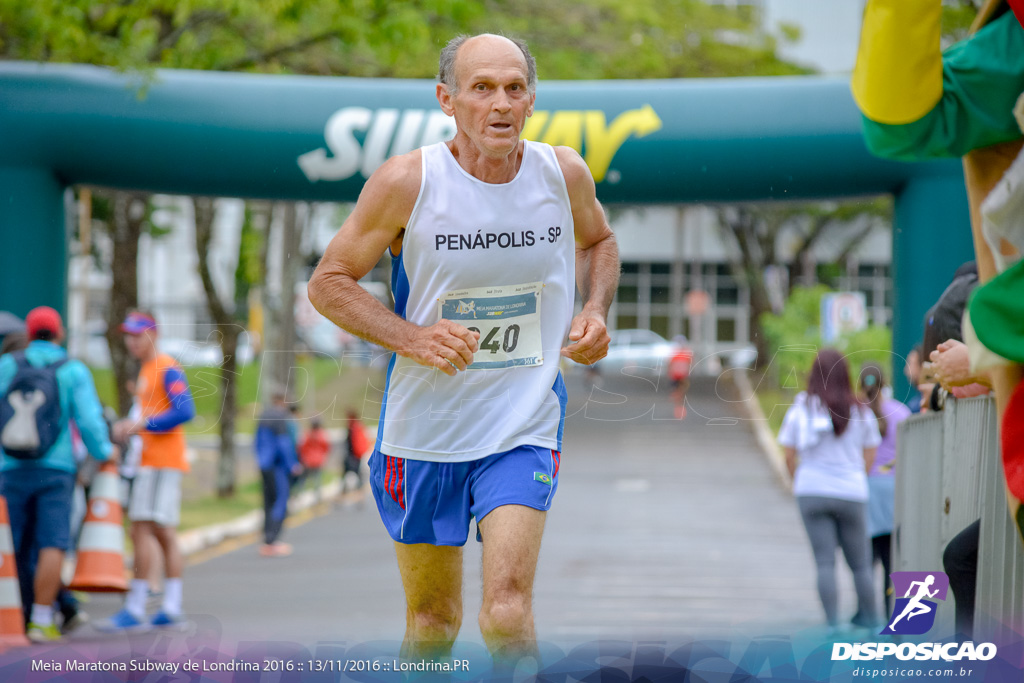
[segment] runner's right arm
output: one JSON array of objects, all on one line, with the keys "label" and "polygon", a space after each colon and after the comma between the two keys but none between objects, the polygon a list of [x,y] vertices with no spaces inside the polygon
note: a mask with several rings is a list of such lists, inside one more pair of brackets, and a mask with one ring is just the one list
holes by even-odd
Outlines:
[{"label": "runner's right arm", "polygon": [[396,254],[401,248],[401,236],[419,194],[421,175],[421,154],[417,151],[388,160],[368,179],[353,210],[327,248],[309,283],[308,294],[312,305],[328,319],[349,332],[429,367],[434,367],[449,375],[465,369],[472,361],[473,353],[478,349],[477,334],[454,322],[443,319],[426,328],[408,322],[389,310],[357,283],[371,270],[389,245]]}]

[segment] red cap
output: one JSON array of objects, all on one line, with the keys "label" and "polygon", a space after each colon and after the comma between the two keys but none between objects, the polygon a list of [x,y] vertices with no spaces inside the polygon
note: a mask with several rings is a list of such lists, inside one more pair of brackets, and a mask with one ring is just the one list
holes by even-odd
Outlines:
[{"label": "red cap", "polygon": [[52,336],[57,337],[63,335],[63,327],[60,315],[55,309],[47,306],[40,306],[30,311],[25,319],[26,333],[29,339],[36,339],[40,332],[46,331],[50,332]]}]

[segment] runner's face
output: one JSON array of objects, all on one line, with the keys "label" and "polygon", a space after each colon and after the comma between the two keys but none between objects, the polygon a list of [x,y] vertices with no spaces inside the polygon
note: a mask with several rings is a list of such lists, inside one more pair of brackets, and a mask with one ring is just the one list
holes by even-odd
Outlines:
[{"label": "runner's face", "polygon": [[133,334],[124,334],[124,342],[129,354],[136,358],[139,358],[141,354],[141,345],[139,335]]},{"label": "runner's face", "polygon": [[125,345],[130,354],[137,359],[141,360],[145,360],[155,347],[155,340],[151,331],[147,331],[140,334],[125,334],[124,339]]},{"label": "runner's face", "polygon": [[[459,87],[456,94],[446,98],[448,106],[446,112],[454,115],[459,131],[468,136],[484,154],[499,156],[509,154],[516,149],[526,118],[532,115],[535,95],[528,91],[527,67],[521,51],[513,42],[496,36],[479,36],[468,41],[460,48],[456,63],[456,77]],[[442,98],[442,109],[446,102]]]}]

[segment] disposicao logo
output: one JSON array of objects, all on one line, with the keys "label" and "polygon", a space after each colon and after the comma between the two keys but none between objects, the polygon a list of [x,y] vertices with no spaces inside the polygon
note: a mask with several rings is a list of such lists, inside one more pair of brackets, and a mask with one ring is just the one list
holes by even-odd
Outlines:
[{"label": "disposicao logo", "polygon": [[[921,635],[931,630],[934,625],[939,601],[946,601],[949,585],[948,576],[942,572],[893,572],[891,576],[896,597],[895,605],[886,626],[879,635]],[[893,655],[900,660],[988,661],[997,655],[997,647],[992,643],[978,643],[968,642],[899,643],[893,642],[834,643],[831,660],[879,660]]]},{"label": "disposicao logo", "polygon": [[895,595],[904,597],[897,597],[888,625],[879,633],[883,635],[922,635],[933,627],[938,605],[936,600],[945,601],[948,592],[949,582],[948,576],[942,572],[892,572],[891,577]]}]

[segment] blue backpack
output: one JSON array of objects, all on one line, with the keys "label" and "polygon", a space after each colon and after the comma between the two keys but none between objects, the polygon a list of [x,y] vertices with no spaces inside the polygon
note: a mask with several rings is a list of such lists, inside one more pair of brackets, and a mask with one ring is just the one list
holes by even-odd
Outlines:
[{"label": "blue backpack", "polygon": [[66,363],[66,358],[42,367],[30,366],[23,350],[12,354],[17,366],[17,370],[0,402],[0,445],[6,455],[20,459],[32,460],[42,458],[55,443],[60,434],[62,414],[58,384],[56,376],[57,370]]}]

